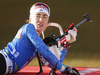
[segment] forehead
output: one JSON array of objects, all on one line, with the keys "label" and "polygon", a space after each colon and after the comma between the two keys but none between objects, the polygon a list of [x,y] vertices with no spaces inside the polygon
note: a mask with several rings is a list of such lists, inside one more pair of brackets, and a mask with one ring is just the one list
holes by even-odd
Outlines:
[{"label": "forehead", "polygon": [[46,13],[42,12],[37,12],[36,15],[48,16]]}]

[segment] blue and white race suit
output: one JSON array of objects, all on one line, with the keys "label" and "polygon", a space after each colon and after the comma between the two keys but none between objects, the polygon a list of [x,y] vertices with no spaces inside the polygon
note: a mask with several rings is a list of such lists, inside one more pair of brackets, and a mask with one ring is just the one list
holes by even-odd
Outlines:
[{"label": "blue and white race suit", "polygon": [[[29,64],[29,63],[33,58],[37,56],[36,54],[36,50],[37,51],[42,55],[44,59],[50,63],[51,66],[52,64],[53,68],[56,64],[57,62],[57,69],[60,70],[62,69],[63,71],[65,68],[65,67],[62,63],[63,60],[66,54],[67,50],[67,49],[62,51],[61,53],[62,53],[60,57],[61,60],[58,60],[58,59],[48,48],[42,40],[38,35],[35,29],[33,24],[29,23],[28,23],[24,25],[18,30],[18,31],[16,35],[12,41],[8,43],[7,48],[6,46],[4,50],[1,51],[5,52],[6,52],[6,53],[12,62],[13,64],[13,68],[12,73],[16,72],[23,68],[24,67]],[[63,70],[62,68],[63,66]]]}]

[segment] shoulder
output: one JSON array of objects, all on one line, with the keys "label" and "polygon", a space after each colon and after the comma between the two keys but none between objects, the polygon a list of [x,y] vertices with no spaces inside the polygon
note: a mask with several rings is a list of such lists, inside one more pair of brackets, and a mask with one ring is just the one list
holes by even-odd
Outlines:
[{"label": "shoulder", "polygon": [[24,25],[25,27],[26,33],[27,33],[31,34],[29,33],[34,34],[32,33],[36,34],[35,33],[37,34],[36,30],[33,24],[29,23],[28,23]]},{"label": "shoulder", "polygon": [[31,23],[27,23],[27,24],[22,25],[25,27],[33,27],[35,26]]},{"label": "shoulder", "polygon": [[35,28],[33,24],[29,23],[25,24],[17,31],[19,32],[28,33],[26,32],[31,31],[35,30]]},{"label": "shoulder", "polygon": [[21,28],[22,28],[26,30],[33,29],[31,30],[35,29],[34,25],[30,23],[26,23],[28,24],[24,24]]},{"label": "shoulder", "polygon": [[25,23],[25,28],[28,30],[35,30],[35,28],[33,24],[29,23],[27,23],[26,25]]}]

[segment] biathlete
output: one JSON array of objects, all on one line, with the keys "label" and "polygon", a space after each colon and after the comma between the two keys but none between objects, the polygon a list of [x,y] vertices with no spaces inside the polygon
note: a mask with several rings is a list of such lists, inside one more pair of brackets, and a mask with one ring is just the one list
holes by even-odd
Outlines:
[{"label": "biathlete", "polygon": [[[50,10],[49,6],[44,3],[35,3],[31,8],[30,10],[29,23],[26,24],[21,27],[18,31],[16,35],[12,41],[7,44],[7,48],[6,46],[3,50],[0,50],[0,74],[7,75],[5,74],[15,73],[20,70],[26,66],[31,62],[34,57],[38,57],[37,56],[36,52],[38,51],[42,56],[49,64],[50,65],[54,68],[57,62],[57,70],[62,73],[65,74],[68,72],[70,72],[72,74],[74,73],[69,71],[73,70],[72,69],[72,67],[67,67],[69,66],[65,67],[65,66],[62,62],[64,59],[66,55],[67,51],[67,49],[61,51],[60,58],[60,60],[51,52],[43,41],[40,37],[41,32],[45,30],[48,24],[50,15]],[[77,31],[73,30],[71,30],[68,32],[72,35],[67,36],[68,42],[72,43],[73,42],[75,41],[77,35]],[[75,39],[72,41],[70,40]]]}]

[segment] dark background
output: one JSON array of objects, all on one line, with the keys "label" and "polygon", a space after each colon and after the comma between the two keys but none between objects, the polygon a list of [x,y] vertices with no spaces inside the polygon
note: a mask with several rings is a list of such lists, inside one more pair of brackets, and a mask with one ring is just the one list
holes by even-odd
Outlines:
[{"label": "dark background", "polygon": [[[2,49],[6,46],[8,42],[12,41],[12,40],[17,32],[17,31],[21,26],[25,24],[25,22],[29,17],[29,12],[30,8],[34,3],[39,2],[43,2],[49,5],[51,9],[50,23],[51,22],[56,22],[62,25],[63,29],[66,30],[71,23],[77,24],[78,23],[84,19],[83,16],[86,13],[88,13],[90,17],[93,22],[86,22],[83,24],[78,28],[78,32],[77,41],[72,44],[70,50],[69,48],[67,57],[71,58],[86,59],[99,59],[100,57],[100,24],[99,17],[100,19],[100,0],[0,0],[0,49]],[[56,36],[59,36],[59,33],[57,28],[50,28],[52,27],[48,28],[47,29],[45,33],[46,36],[50,36],[53,31]]]}]

